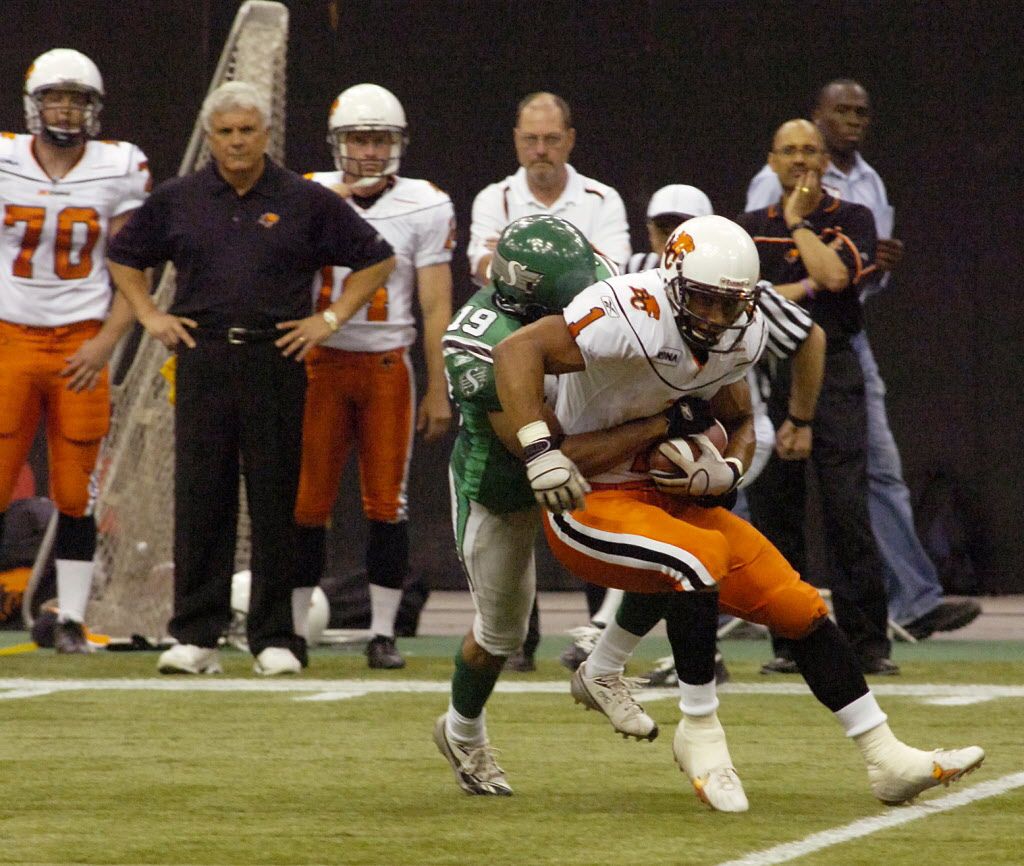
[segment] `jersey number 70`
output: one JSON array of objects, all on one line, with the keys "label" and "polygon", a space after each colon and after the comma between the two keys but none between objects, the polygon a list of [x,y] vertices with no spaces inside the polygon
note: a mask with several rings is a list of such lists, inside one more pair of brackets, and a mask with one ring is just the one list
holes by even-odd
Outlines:
[{"label": "jersey number 70", "polygon": [[[93,265],[91,253],[98,239],[100,230],[99,215],[94,208],[66,207],[57,214],[57,227],[54,245],[54,272],[57,277],[65,280],[86,278],[92,271]],[[4,226],[13,227],[18,223],[25,223],[20,250],[13,263],[12,272],[15,277],[29,279],[33,278],[33,259],[39,244],[46,215],[46,209],[42,207],[11,205],[5,205]],[[86,226],[85,239],[80,241],[75,255],[75,228],[78,224]]]}]

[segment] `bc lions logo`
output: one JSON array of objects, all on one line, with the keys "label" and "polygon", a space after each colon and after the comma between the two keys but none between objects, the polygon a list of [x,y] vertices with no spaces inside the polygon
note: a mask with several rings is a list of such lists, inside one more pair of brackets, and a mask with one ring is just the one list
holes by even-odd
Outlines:
[{"label": "bc lions logo", "polygon": [[664,267],[671,268],[676,262],[687,254],[693,252],[695,248],[695,244],[691,236],[686,232],[679,232],[670,238],[666,246],[664,258]]},{"label": "bc lions logo", "polygon": [[271,212],[266,212],[259,217],[258,221],[260,225],[266,228],[271,228],[279,222],[280,218],[278,214]]}]

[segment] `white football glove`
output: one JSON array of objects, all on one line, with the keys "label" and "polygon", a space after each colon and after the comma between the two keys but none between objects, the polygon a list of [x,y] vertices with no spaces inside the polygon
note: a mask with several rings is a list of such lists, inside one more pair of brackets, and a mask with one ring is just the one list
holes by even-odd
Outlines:
[{"label": "white football glove", "polygon": [[[736,457],[724,458],[704,434],[696,434],[680,440],[670,440],[659,445],[659,452],[678,468],[678,474],[670,475],[651,473],[658,488],[664,492],[695,497],[724,495],[733,491],[743,478],[743,465]],[[700,455],[695,459],[691,457],[690,441],[695,442],[700,450]]]},{"label": "white football glove", "polygon": [[518,431],[517,436],[524,450],[527,476],[538,503],[554,513],[584,508],[584,495],[590,491],[590,487],[573,462],[559,450],[552,447],[552,438],[546,423],[538,421],[526,425]]}]

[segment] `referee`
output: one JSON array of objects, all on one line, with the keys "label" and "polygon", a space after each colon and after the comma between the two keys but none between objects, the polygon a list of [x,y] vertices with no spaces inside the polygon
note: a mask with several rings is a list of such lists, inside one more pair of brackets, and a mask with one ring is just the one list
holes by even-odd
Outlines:
[{"label": "referee", "polygon": [[[212,157],[211,163],[193,175],[166,181],[134,214],[107,252],[111,275],[147,332],[178,353],[175,409],[174,612],[168,631],[179,643],[161,655],[158,666],[162,673],[219,673],[218,640],[230,621],[230,586],[235,554],[239,468],[244,473],[252,530],[252,593],[248,618],[248,639],[258,675],[297,673],[305,659],[305,640],[294,632],[287,563],[293,552],[293,512],[299,473],[306,377],[303,357],[357,311],[384,282],[394,265],[391,247],[336,194],[273,163],[265,154],[271,112],[265,98],[250,84],[232,81],[210,93],[200,114]],[[353,271],[340,298],[321,314],[311,315],[313,274],[326,265],[346,266]],[[169,313],[160,312],[149,297],[144,270],[169,260],[176,266],[177,288]]]}]

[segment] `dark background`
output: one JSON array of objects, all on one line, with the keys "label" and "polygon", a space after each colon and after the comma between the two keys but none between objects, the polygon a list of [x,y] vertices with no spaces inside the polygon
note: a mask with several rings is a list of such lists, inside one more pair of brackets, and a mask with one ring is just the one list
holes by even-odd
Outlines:
[{"label": "dark background", "polygon": [[[473,195],[517,168],[511,141],[514,105],[529,90],[554,89],[572,104],[579,139],[571,162],[582,172],[617,187],[628,206],[635,250],[645,247],[643,212],[650,193],[667,182],[688,182],[703,188],[723,215],[740,210],[749,178],[761,167],[773,128],[790,117],[806,115],[817,85],[838,75],[858,78],[871,93],[876,123],[863,152],[883,177],[896,210],[896,234],[907,243],[904,263],[890,290],[868,304],[869,332],[888,388],[890,418],[915,496],[945,496],[975,571],[974,590],[1024,592],[1022,384],[1024,373],[1021,333],[1021,125],[1024,28],[1018,2],[571,2],[567,0],[431,2],[292,0],[288,72],[287,165],[301,171],[332,166],[324,140],[327,109],[337,92],[361,80],[379,82],[399,95],[409,118],[412,142],[401,173],[430,179],[451,193],[461,224],[454,266],[457,303],[470,293],[464,250]],[[20,131],[24,124],[18,85],[31,58],[55,45],[78,48],[97,61],[107,84],[104,135],[135,141],[147,153],[158,181],[175,173],[238,3],[227,0],[154,0],[138,3],[20,1],[3,5],[7,41],[0,68],[7,95],[0,103],[0,127]],[[449,443],[418,448],[411,491],[414,565],[436,586],[461,584],[450,541],[445,465]],[[359,570],[362,534],[351,476],[337,514],[336,570]],[[564,578],[547,568],[549,586],[564,586]]]}]

